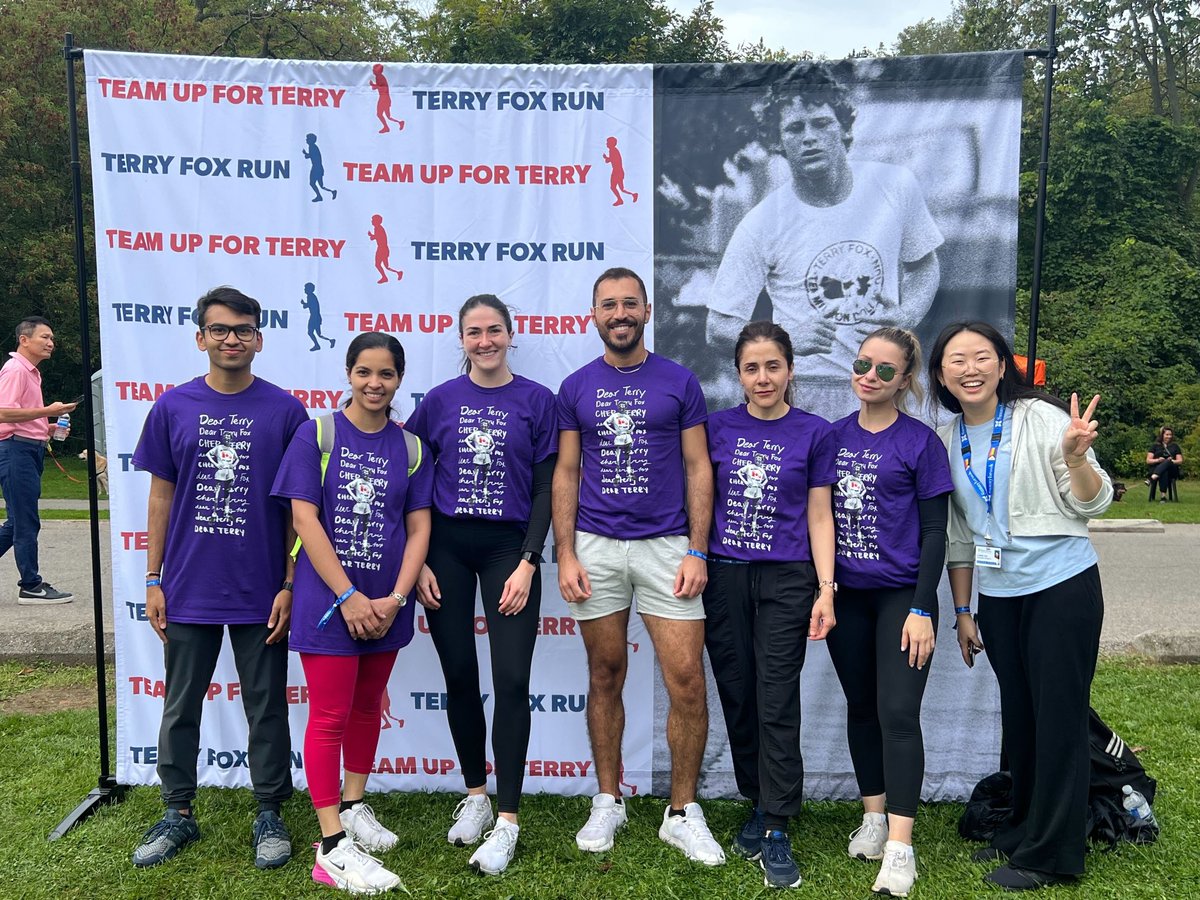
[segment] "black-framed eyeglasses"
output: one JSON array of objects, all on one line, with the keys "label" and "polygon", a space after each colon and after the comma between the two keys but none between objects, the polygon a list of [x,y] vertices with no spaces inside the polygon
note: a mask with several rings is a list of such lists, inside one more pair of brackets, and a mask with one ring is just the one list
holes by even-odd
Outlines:
[{"label": "black-framed eyeglasses", "polygon": [[211,339],[219,341],[225,340],[231,332],[235,335],[237,339],[244,342],[252,340],[260,333],[260,329],[254,326],[244,324],[233,326],[222,324],[210,324],[200,328],[201,331],[206,331]]},{"label": "black-framed eyeglasses", "polygon": [[862,358],[858,358],[853,361],[852,366],[852,371],[859,376],[865,376],[873,367],[881,381],[886,382],[890,382],[896,377],[898,370],[894,365],[884,363],[874,364],[869,360]]}]

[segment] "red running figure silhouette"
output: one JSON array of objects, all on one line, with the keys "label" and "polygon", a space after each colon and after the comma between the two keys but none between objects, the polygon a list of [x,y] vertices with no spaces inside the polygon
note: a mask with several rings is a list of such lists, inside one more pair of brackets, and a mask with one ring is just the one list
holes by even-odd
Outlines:
[{"label": "red running figure silhouette", "polygon": [[386,283],[388,280],[386,272],[390,271],[395,274],[397,283],[403,278],[403,272],[390,266],[390,253],[387,233],[383,226],[383,216],[376,214],[372,216],[372,230],[368,232],[368,237],[376,243],[375,260],[375,266],[381,277],[377,283]]},{"label": "red running figure silhouette", "polygon": [[617,147],[617,137],[609,136],[606,141],[608,152],[603,157],[604,161],[612,166],[610,181],[610,188],[616,199],[612,206],[619,206],[625,204],[621,194],[625,193],[631,197],[632,202],[637,203],[638,193],[626,190],[624,182],[625,175],[622,156]]},{"label": "red running figure silhouette", "polygon": [[382,126],[378,133],[387,133],[391,130],[388,124],[389,120],[397,125],[397,130],[403,130],[405,125],[404,121],[393,117],[391,113],[391,105],[390,88],[387,80],[383,73],[384,66],[378,62],[372,66],[373,75],[370,82],[370,88],[378,93],[376,109],[376,115]]}]

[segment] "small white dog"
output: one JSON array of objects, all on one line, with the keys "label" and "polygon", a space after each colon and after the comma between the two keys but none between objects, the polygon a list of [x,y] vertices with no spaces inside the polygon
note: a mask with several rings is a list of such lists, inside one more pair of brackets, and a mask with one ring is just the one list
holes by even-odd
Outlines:
[{"label": "small white dog", "polygon": [[[95,457],[96,462],[97,480],[98,489],[106,495],[108,494],[108,477],[107,473],[108,463],[107,457],[101,454],[97,453]],[[82,460],[87,460],[89,452],[85,449],[78,454],[78,458]]]}]

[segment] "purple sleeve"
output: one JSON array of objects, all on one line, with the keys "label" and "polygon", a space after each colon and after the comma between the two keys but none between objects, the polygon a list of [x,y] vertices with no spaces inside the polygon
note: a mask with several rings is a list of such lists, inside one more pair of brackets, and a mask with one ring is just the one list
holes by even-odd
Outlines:
[{"label": "purple sleeve", "polygon": [[430,441],[427,412],[432,391],[423,398],[421,403],[417,405],[412,415],[404,423],[404,428],[424,441],[429,445]]},{"label": "purple sleeve", "polygon": [[837,481],[836,466],[837,449],[832,426],[824,420],[817,417],[819,431],[811,446],[809,461],[809,488],[831,485]]},{"label": "purple sleeve", "polygon": [[557,451],[558,441],[558,426],[557,403],[553,394],[546,390],[538,392],[538,401],[535,405],[534,413],[537,421],[537,430],[534,437],[533,456],[533,463],[542,462]]},{"label": "purple sleeve", "polygon": [[321,507],[322,501],[321,453],[316,441],[316,425],[314,420],[301,425],[286,449],[271,490],[271,495],[279,498],[304,500]]},{"label": "purple sleeve", "polygon": [[569,380],[563,382],[558,395],[556,404],[557,412],[557,426],[559,430],[581,431],[580,426],[576,415],[574,383]]},{"label": "purple sleeve", "polygon": [[946,448],[931,429],[925,428],[925,438],[924,445],[918,457],[915,476],[918,500],[927,500],[943,494],[952,493],[954,489]]},{"label": "purple sleeve", "polygon": [[178,479],[178,469],[171,450],[169,423],[169,416],[165,409],[166,405],[160,401],[151,407],[144,424],[143,429],[132,459],[134,467],[170,482],[175,483]]},{"label": "purple sleeve", "polygon": [[425,508],[429,508],[432,504],[433,467],[428,452],[428,448],[425,448],[420,465],[414,473],[409,477],[404,507],[405,513]]},{"label": "purple sleeve", "polygon": [[708,418],[706,402],[699,381],[693,373],[689,372],[684,391],[683,406],[680,425],[681,431],[706,422]]}]

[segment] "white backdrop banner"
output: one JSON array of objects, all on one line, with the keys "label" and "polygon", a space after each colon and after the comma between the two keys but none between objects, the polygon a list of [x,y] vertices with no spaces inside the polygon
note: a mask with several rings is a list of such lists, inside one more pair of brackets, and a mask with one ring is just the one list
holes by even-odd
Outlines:
[{"label": "white backdrop banner", "polygon": [[[230,284],[261,300],[264,343],[255,372],[296,395],[315,416],[338,406],[347,394],[343,349],[361,331],[393,332],[405,347],[408,371],[397,400],[405,418],[429,388],[459,372],[456,309],[471,294],[496,293],[515,310],[515,369],[551,387],[602,350],[589,317],[591,282],[615,264],[641,272],[656,302],[655,342],[701,375],[712,407],[729,401],[719,370],[732,364],[705,355],[704,313],[726,243],[743,215],[787,174],[776,141],[755,138],[766,91],[780,67],[499,66],[308,62],[85,52],[111,506],[117,655],[117,776],[124,784],[154,784],[163,691],[162,647],[143,614],[148,476],[133,470],[130,459],[149,407],[163,391],[206,371],[206,358],[195,349],[194,300],[214,285]],[[876,104],[851,155],[911,167],[943,239],[937,299],[927,303],[926,329],[958,310],[981,314],[1012,330],[1021,65],[981,54],[941,68],[839,63],[842,81],[864,68],[855,96]],[[595,788],[586,728],[587,676],[583,647],[549,564],[530,695],[533,723],[526,790],[589,795]],[[463,790],[447,725],[441,671],[419,608],[416,638],[399,656],[385,699],[373,790]],[[995,766],[999,728],[994,686],[983,668],[967,674],[946,651],[936,655],[925,712],[928,799],[960,797]],[[666,705],[648,637],[635,617],[630,630],[623,782],[627,793],[666,793],[671,768],[662,733]],[[854,795],[839,687],[824,652],[810,653],[804,688],[809,797]],[[226,646],[207,696],[199,759],[202,785],[248,786],[245,725],[237,676]],[[734,793],[719,704],[710,690],[711,739],[701,788],[709,795]],[[308,696],[297,657],[289,676],[295,783],[305,787],[302,748]],[[486,623],[476,619],[481,672],[489,672]],[[946,127],[918,119],[949,97]],[[839,325],[857,323],[835,302]],[[912,152],[891,138],[905,134]]]}]

